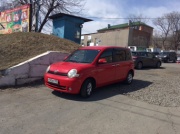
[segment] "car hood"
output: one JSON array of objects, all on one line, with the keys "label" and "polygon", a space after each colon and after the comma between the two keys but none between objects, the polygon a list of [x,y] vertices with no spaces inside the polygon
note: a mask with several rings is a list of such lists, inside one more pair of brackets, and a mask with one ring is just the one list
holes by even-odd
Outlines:
[{"label": "car hood", "polygon": [[52,71],[57,70],[59,72],[67,73],[72,69],[77,69],[79,71],[83,69],[91,66],[91,64],[87,63],[81,63],[67,62],[58,62],[56,63],[55,63],[50,66],[50,70]]}]

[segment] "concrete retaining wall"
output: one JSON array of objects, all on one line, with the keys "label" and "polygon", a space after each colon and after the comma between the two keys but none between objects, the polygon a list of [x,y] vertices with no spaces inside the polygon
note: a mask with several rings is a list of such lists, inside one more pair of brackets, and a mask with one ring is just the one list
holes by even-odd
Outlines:
[{"label": "concrete retaining wall", "polygon": [[12,67],[5,70],[4,72],[4,76],[0,77],[0,87],[9,86],[13,86],[20,85],[42,79],[46,70],[49,65],[55,62],[61,61],[68,55],[67,53],[63,53],[51,51],[47,51],[49,52],[44,53],[33,58],[29,60]]}]

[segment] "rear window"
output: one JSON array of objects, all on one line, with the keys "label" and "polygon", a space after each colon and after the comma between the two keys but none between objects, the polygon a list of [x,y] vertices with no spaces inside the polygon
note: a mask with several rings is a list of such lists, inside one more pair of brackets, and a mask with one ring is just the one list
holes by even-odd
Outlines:
[{"label": "rear window", "polygon": [[113,61],[116,62],[121,61],[125,61],[126,59],[126,54],[125,50],[117,49],[115,49],[114,52]]}]

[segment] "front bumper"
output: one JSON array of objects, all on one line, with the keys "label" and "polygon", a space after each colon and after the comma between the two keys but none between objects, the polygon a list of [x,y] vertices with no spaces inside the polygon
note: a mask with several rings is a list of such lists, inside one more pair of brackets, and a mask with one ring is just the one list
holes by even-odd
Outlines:
[{"label": "front bumper", "polygon": [[166,57],[159,57],[160,60],[164,62],[165,60],[166,62],[168,58]]},{"label": "front bumper", "polygon": [[[80,78],[69,78],[66,76],[61,76],[52,74],[46,73],[44,76],[45,85],[50,88],[57,91],[62,92],[73,94],[77,94],[81,91],[80,90],[82,84],[82,80],[81,82]],[[58,80],[58,84],[53,84],[55,83],[48,82],[48,78],[49,78],[53,79]]]}]

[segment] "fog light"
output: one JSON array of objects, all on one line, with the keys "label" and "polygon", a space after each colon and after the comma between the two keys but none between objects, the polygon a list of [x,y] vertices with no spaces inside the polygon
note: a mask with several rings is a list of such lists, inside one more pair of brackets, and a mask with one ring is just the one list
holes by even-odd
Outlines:
[{"label": "fog light", "polygon": [[69,91],[71,91],[73,89],[69,87]]}]

